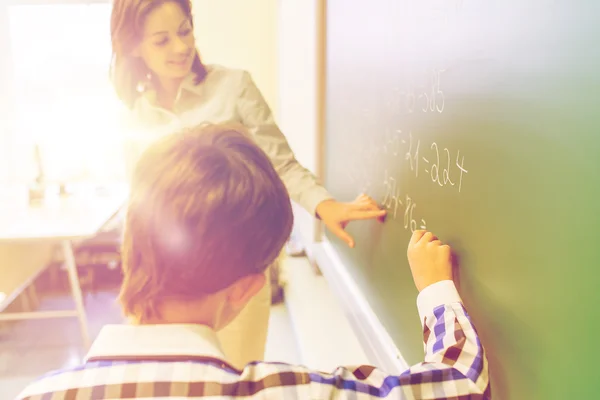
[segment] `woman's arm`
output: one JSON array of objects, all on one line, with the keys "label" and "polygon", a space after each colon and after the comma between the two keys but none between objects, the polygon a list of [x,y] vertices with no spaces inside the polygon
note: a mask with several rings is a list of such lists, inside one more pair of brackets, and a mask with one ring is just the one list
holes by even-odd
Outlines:
[{"label": "woman's arm", "polygon": [[286,186],[292,199],[313,215],[317,215],[316,210],[319,203],[332,198],[325,188],[319,184],[315,176],[298,162],[285,137],[275,122],[270,108],[248,72],[243,72],[241,91],[239,97],[237,110],[244,125],[254,137],[256,142],[270,158],[276,170]]},{"label": "woman's arm", "polygon": [[241,121],[254,137],[256,142],[270,158],[276,170],[286,186],[291,198],[313,215],[320,218],[330,230],[350,246],[354,248],[354,242],[351,236],[344,230],[346,225],[352,220],[375,219],[383,220],[386,212],[380,209],[374,200],[365,195],[360,195],[358,199],[351,203],[343,203],[334,200],[324,187],[320,185],[315,176],[297,161],[285,137],[276,124],[270,109],[248,72],[243,72],[241,90],[238,100],[237,108]]}]

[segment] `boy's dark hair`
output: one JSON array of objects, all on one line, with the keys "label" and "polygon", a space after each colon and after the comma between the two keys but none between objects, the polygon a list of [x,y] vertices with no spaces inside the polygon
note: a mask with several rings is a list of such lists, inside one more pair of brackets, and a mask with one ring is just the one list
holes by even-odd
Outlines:
[{"label": "boy's dark hair", "polygon": [[293,217],[290,199],[286,189],[267,156],[240,127],[213,125],[206,125],[182,133],[169,135],[152,144],[142,155],[134,169],[122,249],[124,278],[119,299],[126,314],[142,320],[157,316],[157,305],[162,298],[196,298],[222,290],[242,277],[263,272],[276,259],[292,230]]}]

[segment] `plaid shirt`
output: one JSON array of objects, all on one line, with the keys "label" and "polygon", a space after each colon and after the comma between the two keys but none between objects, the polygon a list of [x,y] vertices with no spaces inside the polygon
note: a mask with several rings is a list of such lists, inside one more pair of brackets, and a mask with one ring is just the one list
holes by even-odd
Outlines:
[{"label": "plaid shirt", "polygon": [[48,374],[32,384],[22,392],[19,399],[41,400],[84,399],[129,399],[133,398],[154,399],[226,398],[295,399],[490,399],[490,390],[487,360],[476,332],[452,282],[444,281],[428,287],[420,294],[417,302],[424,326],[425,361],[412,367],[399,375],[390,375],[372,366],[339,367],[333,373],[322,373],[300,366],[268,362],[257,362],[249,364],[240,372],[225,362],[214,332],[210,328],[198,325],[163,325],[141,326],[118,325],[105,327],[93,345],[84,364],[78,367]]}]

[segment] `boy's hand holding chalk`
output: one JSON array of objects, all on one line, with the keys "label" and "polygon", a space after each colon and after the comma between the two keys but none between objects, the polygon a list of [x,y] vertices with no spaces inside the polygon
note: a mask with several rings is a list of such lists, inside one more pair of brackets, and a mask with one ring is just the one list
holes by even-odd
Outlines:
[{"label": "boy's hand holding chalk", "polygon": [[408,260],[416,287],[421,292],[424,288],[440,281],[448,280],[452,280],[452,273],[451,250],[449,246],[444,244],[435,236],[430,232],[423,230],[417,230],[413,234],[409,243],[407,251]]}]

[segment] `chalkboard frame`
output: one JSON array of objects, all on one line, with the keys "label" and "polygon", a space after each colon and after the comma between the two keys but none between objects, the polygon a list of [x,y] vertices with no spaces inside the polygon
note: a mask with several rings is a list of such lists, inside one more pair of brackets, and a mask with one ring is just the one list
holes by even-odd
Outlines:
[{"label": "chalkboard frame", "polygon": [[330,288],[338,300],[358,340],[370,363],[389,374],[400,374],[410,367],[384,327],[344,265],[336,251],[327,238],[323,236],[320,242],[313,244],[310,252],[312,257],[319,267]]},{"label": "chalkboard frame", "polygon": [[[315,242],[306,243],[306,251],[308,258],[318,266],[345,315],[364,353],[371,364],[390,374],[400,374],[410,367],[373,310],[325,234],[323,224],[320,220],[315,228]],[[316,169],[317,175],[322,177],[325,173],[326,163],[325,149],[327,96],[326,97],[327,76],[327,0],[317,4],[315,18],[316,40],[317,44],[316,55],[316,124],[317,146]]]}]

